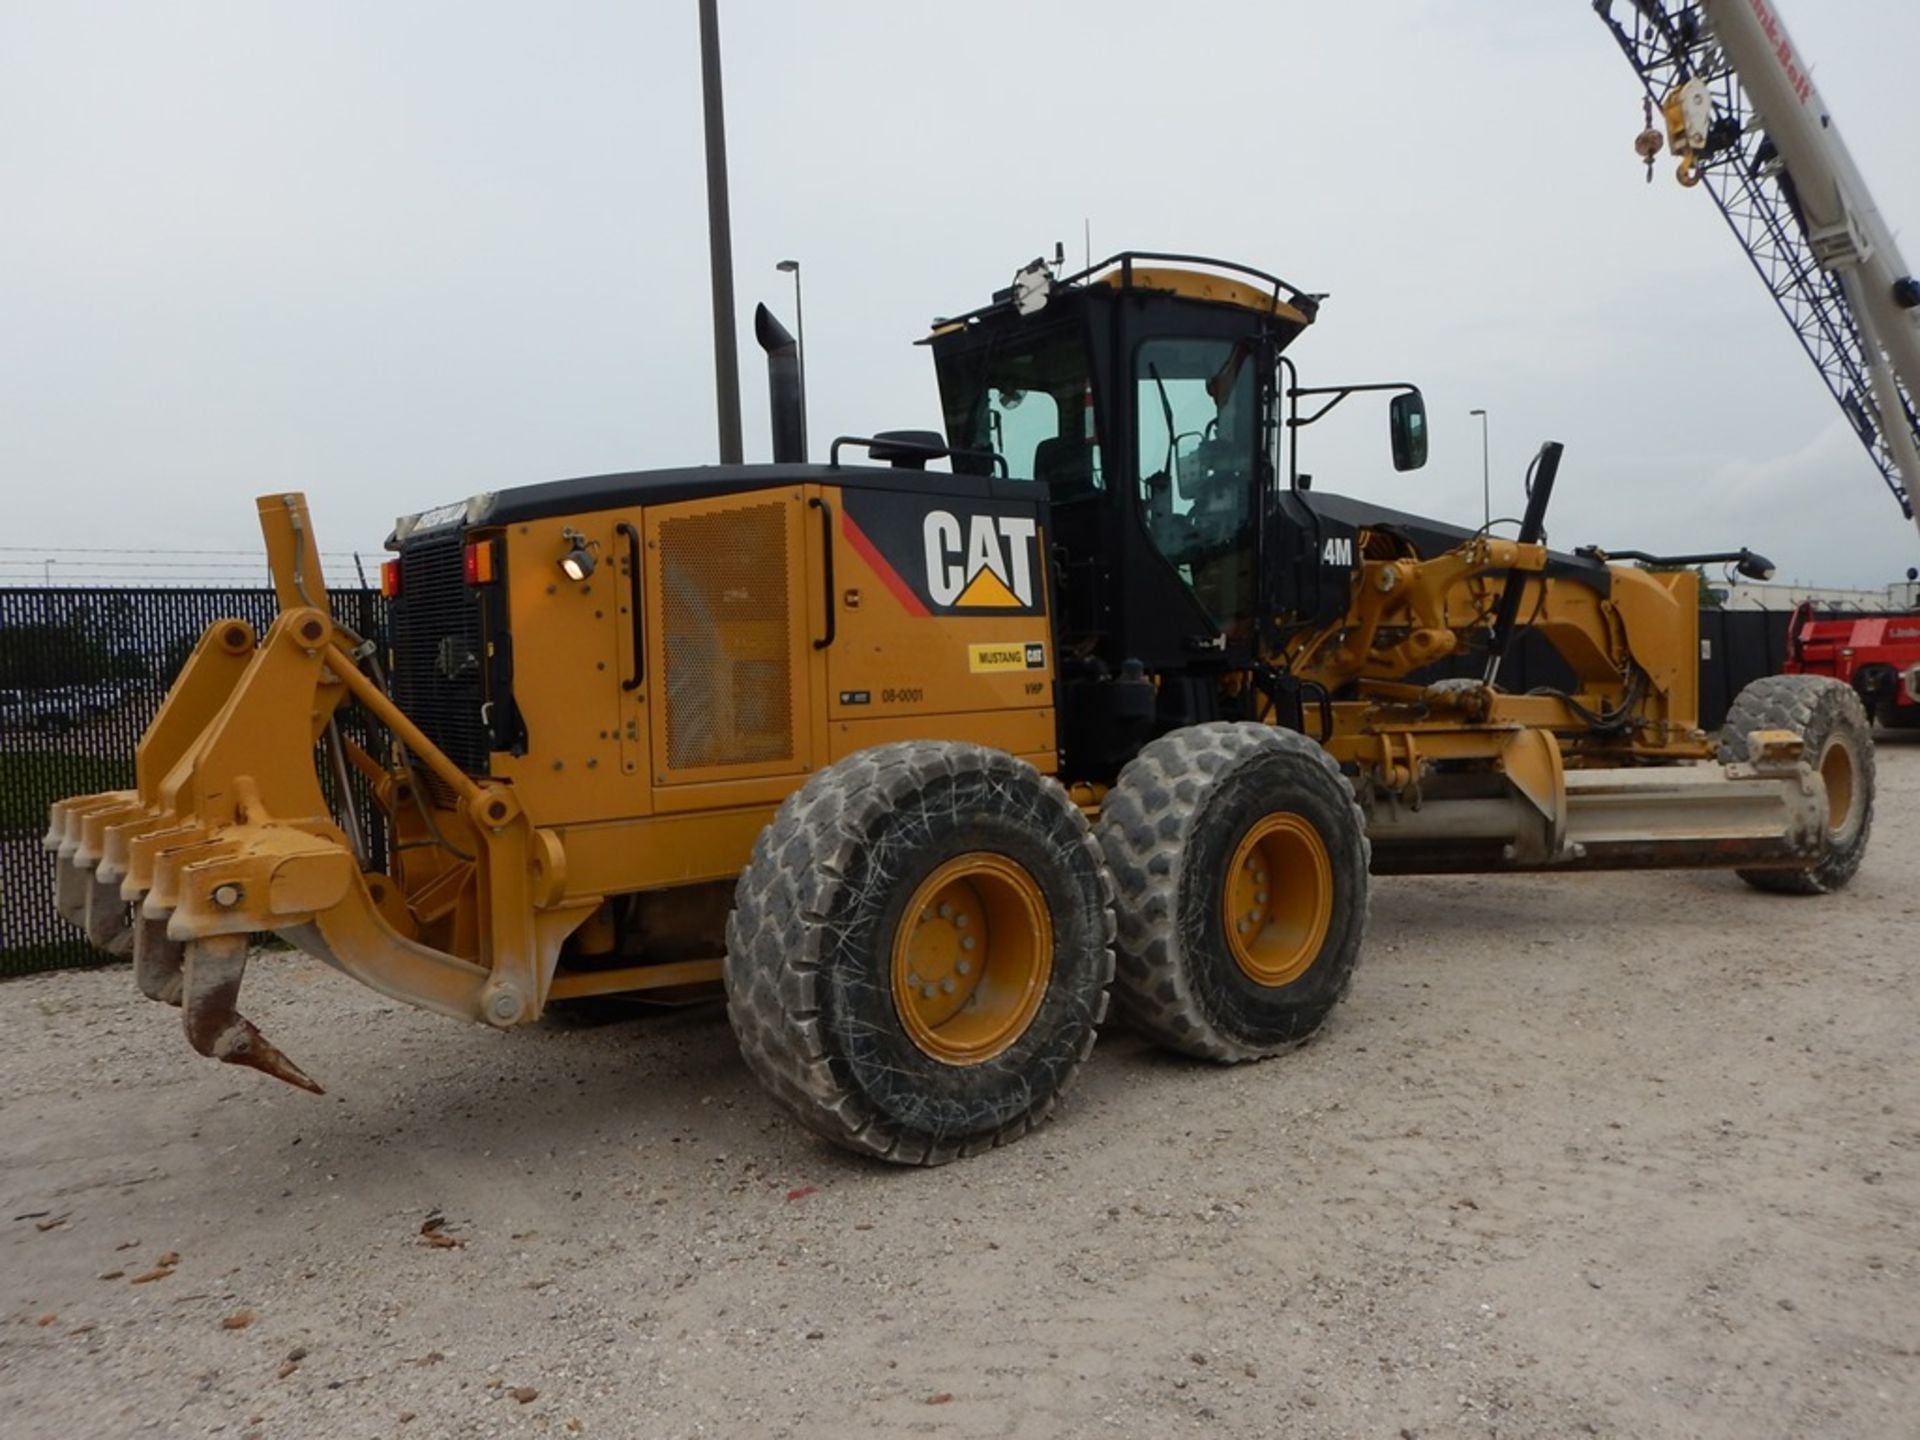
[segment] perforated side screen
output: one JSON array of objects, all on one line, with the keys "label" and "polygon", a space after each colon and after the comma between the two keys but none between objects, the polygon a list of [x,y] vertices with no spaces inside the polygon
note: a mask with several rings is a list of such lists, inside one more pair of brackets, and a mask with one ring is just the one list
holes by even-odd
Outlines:
[{"label": "perforated side screen", "polygon": [[793,759],[792,646],[787,533],[789,506],[776,502],[665,520],[658,528],[666,660],[665,722],[669,767],[672,771]]}]

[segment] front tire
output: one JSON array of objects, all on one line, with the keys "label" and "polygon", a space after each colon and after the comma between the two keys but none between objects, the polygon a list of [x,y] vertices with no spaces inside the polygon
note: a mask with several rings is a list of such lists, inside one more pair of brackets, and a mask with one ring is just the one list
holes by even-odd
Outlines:
[{"label": "front tire", "polygon": [[1117,992],[1130,1019],[1157,1042],[1178,1052],[1221,1063],[1270,1056],[1316,1031],[1345,993],[1363,941],[1368,901],[1369,845],[1351,787],[1322,747],[1295,732],[1253,723],[1210,723],[1181,729],[1151,743],[1125,768],[1104,803],[1098,831],[1115,886],[1120,926]]},{"label": "front tire", "polygon": [[846,1148],[904,1164],[938,1164],[1021,1136],[1048,1114],[1092,1048],[1114,972],[1111,890],[1088,824],[1060,787],[1010,755],[969,744],[918,742],[875,747],[834,764],[789,797],[758,841],[737,889],[724,970],[730,1018],[746,1061],[765,1087],[808,1127]]},{"label": "front tire", "polygon": [[1813,869],[1744,869],[1737,872],[1748,885],[1766,892],[1807,895],[1832,893],[1850,882],[1862,861],[1871,831],[1875,796],[1875,752],[1866,713],[1853,688],[1831,677],[1796,674],[1769,676],[1751,682],[1737,696],[1721,732],[1717,758],[1724,764],[1747,760],[1749,735],[1758,730],[1790,730],[1803,738],[1807,763],[1820,775],[1828,795],[1830,844],[1826,857]]}]

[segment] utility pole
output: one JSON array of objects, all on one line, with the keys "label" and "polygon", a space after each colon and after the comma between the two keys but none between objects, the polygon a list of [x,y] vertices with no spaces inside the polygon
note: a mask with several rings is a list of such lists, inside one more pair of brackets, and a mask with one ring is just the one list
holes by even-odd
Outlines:
[{"label": "utility pole", "polygon": [[1491,523],[1490,480],[1489,420],[1487,409],[1477,408],[1470,411],[1470,416],[1482,419],[1483,443],[1483,532],[1490,534]]},{"label": "utility pole", "polygon": [[800,412],[800,445],[802,458],[807,452],[805,344],[800,261],[792,259],[778,261],[776,269],[780,272],[793,275],[796,313],[796,342]]},{"label": "utility pole", "polygon": [[699,6],[710,246],[710,258],[720,464],[738,464],[742,462],[741,417],[734,301],[717,0],[700,0]]}]

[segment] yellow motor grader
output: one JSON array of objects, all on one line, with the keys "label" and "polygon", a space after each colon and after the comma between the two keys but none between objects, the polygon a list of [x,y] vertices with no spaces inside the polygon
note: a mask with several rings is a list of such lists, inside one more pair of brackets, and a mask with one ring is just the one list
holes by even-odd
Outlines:
[{"label": "yellow motor grader", "polygon": [[[1813,677],[1771,677],[1743,693],[1717,743],[1698,727],[1695,573],[1548,549],[1543,526],[1560,450],[1542,450],[1518,536],[1461,528],[1315,490],[1298,463],[1304,430],[1357,392],[1386,392],[1395,466],[1424,463],[1427,418],[1413,386],[1302,387],[1289,349],[1318,313],[1318,298],[1245,266],[1131,252],[1064,278],[1037,261],[985,307],[932,328],[945,430],[841,438],[824,465],[802,459],[789,344],[771,332],[775,463],[611,475],[504,490],[401,519],[390,540],[388,633],[361,637],[333,615],[304,498],[273,494],[258,502],[281,610],[264,636],[239,619],[211,624],[140,745],[136,789],[58,801],[50,815],[59,908],[102,949],[130,956],[142,992],[179,1008],[197,1051],[318,1089],[235,1009],[252,936],[269,931],[391,997],[493,1027],[526,1024],[557,1003],[616,995],[675,1002],[721,991],[749,1066],[800,1120],[839,1144],[895,1161],[932,1164],[1021,1135],[1050,1110],[1091,1047],[1112,993],[1139,1028],[1177,1051],[1225,1063],[1269,1055],[1313,1033],[1345,991],[1364,937],[1370,872],[1726,866],[1763,889],[1813,894],[1842,887],[1860,862],[1873,812],[1873,759],[1864,715],[1848,687]],[[1509,651],[1529,628],[1565,662],[1566,685],[1517,693],[1500,684]]]}]

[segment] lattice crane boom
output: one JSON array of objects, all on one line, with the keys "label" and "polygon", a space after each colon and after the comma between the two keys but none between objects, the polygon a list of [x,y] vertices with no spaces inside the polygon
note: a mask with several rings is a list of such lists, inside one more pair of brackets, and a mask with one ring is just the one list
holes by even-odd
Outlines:
[{"label": "lattice crane boom", "polygon": [[1920,391],[1920,290],[1811,78],[1810,66],[1789,37],[1771,0],[1593,0],[1665,121],[1665,135],[1650,126],[1639,147],[1650,168],[1664,145],[1680,157],[1679,180],[1707,189],[1909,520],[1920,492],[1920,427],[1913,400]]}]

